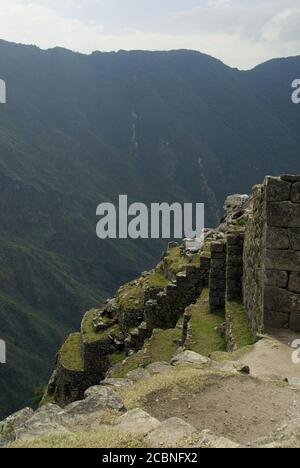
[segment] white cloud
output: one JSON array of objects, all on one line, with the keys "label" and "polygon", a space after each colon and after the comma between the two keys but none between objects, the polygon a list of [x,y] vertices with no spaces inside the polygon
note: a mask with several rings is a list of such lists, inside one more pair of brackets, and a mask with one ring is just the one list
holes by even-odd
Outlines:
[{"label": "white cloud", "polygon": [[[140,24],[138,32],[131,23],[126,29],[116,29],[115,24],[110,25],[105,20],[105,12],[109,7],[106,2],[104,10],[99,8],[103,1],[95,0],[13,0],[0,0],[0,33],[2,38],[10,41],[35,44],[43,48],[59,46],[86,53],[96,50],[106,51],[124,49],[164,50],[182,48],[188,48],[201,51],[219,58],[229,65],[247,68],[274,57],[286,55],[295,55],[300,53],[300,9],[299,0],[224,0],[199,0],[199,6],[182,11],[172,16],[168,9],[160,18],[161,28],[152,32],[141,29],[146,19],[135,15],[135,24]],[[95,11],[93,21],[88,21],[87,16],[82,14],[84,5],[89,8],[90,16]],[[139,15],[146,15],[141,2]],[[117,0],[113,0],[116,7]],[[176,0],[177,10],[179,2]],[[182,2],[183,6],[188,3]]]},{"label": "white cloud", "polygon": [[[55,47],[57,45],[75,50],[88,51],[93,50],[95,44],[103,31],[103,26],[100,24],[91,24],[83,22],[77,19],[67,19],[60,15],[54,10],[46,6],[37,5],[33,3],[21,2],[14,0],[0,0],[0,29],[2,38],[10,41],[34,44],[36,44],[43,48]],[[71,6],[72,0],[68,0]]]}]

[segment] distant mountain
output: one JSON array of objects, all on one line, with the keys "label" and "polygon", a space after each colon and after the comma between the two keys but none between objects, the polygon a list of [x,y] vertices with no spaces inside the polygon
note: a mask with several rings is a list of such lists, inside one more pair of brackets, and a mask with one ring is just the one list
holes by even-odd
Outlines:
[{"label": "distant mountain", "polygon": [[45,384],[53,364],[54,354],[67,333],[77,329],[83,311],[100,303],[103,298],[112,294],[118,286],[155,264],[163,242],[99,241],[95,233],[97,205],[103,201],[116,202],[119,194],[128,194],[130,201],[153,202],[206,202],[207,225],[215,225],[221,215],[224,196],[234,192],[248,192],[251,185],[268,173],[300,172],[300,108],[291,102],[291,81],[300,77],[300,57],[271,61],[246,73],[230,68],[214,58],[193,51],[95,53],[86,57],[60,48],[44,51],[32,46],[23,46],[0,41],[0,77],[7,83],[7,104],[0,107],[0,337],[8,343],[8,364],[0,367],[0,413],[1,417],[30,402],[34,387]]}]

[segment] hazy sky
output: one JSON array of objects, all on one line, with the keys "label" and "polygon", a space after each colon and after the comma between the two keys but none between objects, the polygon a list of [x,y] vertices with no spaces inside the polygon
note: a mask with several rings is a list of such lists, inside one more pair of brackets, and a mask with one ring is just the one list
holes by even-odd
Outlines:
[{"label": "hazy sky", "polygon": [[124,49],[134,49],[161,50],[183,48],[199,50],[219,58],[231,66],[242,68],[249,68],[263,61],[279,56],[300,55],[300,0],[0,0],[0,37],[10,41],[35,44],[43,48],[62,46],[73,50],[90,53],[94,50],[106,51]]}]

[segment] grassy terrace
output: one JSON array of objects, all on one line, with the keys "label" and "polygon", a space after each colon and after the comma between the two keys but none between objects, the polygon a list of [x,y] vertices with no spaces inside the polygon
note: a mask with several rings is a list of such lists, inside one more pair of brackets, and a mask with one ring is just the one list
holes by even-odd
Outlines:
[{"label": "grassy terrace", "polygon": [[[180,247],[175,247],[169,250],[168,254],[164,259],[148,276],[139,278],[135,283],[131,282],[119,289],[116,299],[117,306],[121,309],[125,310],[132,309],[141,309],[144,304],[144,293],[147,288],[154,287],[164,289],[171,281],[166,277],[165,270],[168,270],[175,277],[177,273],[185,271],[186,267],[190,262],[184,257],[181,254]],[[200,265],[200,254],[196,254],[191,263],[195,265]]]},{"label": "grassy terrace", "polygon": [[112,333],[117,335],[121,333],[119,325],[117,324],[109,328],[109,329],[98,332],[95,332],[93,325],[93,319],[96,309],[92,309],[86,313],[83,319],[81,326],[82,339],[84,343],[92,343],[106,338],[107,335]]},{"label": "grassy terrace", "polygon": [[182,331],[178,328],[165,330],[154,330],[152,338],[145,342],[143,350],[129,357],[123,365],[115,369],[113,373],[113,378],[122,378],[126,377],[127,373],[140,367],[145,367],[151,363],[162,362],[169,362],[176,352],[179,341],[182,336]]},{"label": "grassy terrace", "polygon": [[144,293],[146,289],[151,287],[155,287],[163,289],[165,287],[169,284],[169,280],[165,277],[160,266],[159,266],[146,277],[142,277],[138,279],[136,284],[130,283],[126,285],[119,289],[116,299],[116,303],[117,307],[124,310],[131,309],[139,309],[143,308],[144,304]]},{"label": "grassy terrace", "polygon": [[64,367],[70,370],[79,371],[84,371],[84,366],[83,359],[81,353],[81,342],[80,333],[75,333],[70,335],[60,350],[59,355],[61,363]]},{"label": "grassy terrace", "polygon": [[226,316],[227,320],[231,323],[231,326],[234,343],[238,349],[246,346],[253,345],[256,341],[249,324],[246,312],[242,303],[238,302],[228,302],[226,305]]},{"label": "grassy terrace", "polygon": [[211,353],[217,351],[226,351],[226,339],[221,337],[217,330],[217,329],[225,320],[224,312],[217,312],[213,313],[209,311],[209,303],[208,305],[209,292],[206,288],[202,293],[196,304],[189,307],[189,310],[192,316],[190,323],[189,337],[186,346],[189,349],[202,355],[207,356]]}]

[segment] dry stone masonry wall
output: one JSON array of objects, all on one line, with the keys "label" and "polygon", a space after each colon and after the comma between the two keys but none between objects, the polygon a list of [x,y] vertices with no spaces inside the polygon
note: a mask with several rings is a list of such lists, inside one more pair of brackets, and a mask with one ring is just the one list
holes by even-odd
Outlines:
[{"label": "dry stone masonry wall", "polygon": [[220,242],[211,242],[211,265],[209,279],[209,303],[211,311],[225,308],[226,284],[226,242],[218,241]]}]

